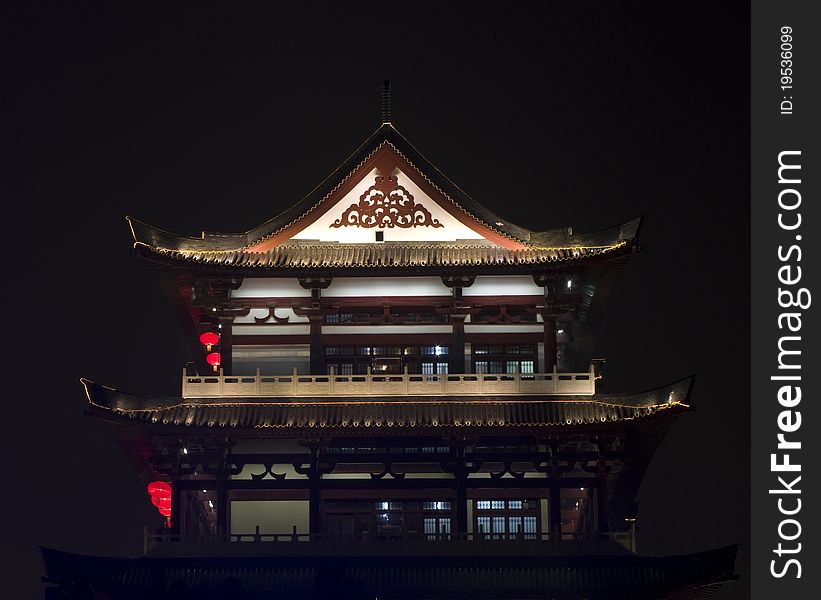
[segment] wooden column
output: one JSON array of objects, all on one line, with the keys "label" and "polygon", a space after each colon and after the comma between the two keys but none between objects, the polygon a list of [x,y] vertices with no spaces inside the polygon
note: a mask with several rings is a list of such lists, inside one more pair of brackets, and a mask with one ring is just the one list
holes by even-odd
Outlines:
[{"label": "wooden column", "polygon": [[309,504],[309,534],[313,536],[322,534],[320,502],[320,493],[323,470],[320,466],[319,454],[320,450],[319,446],[315,444],[310,444],[310,461],[308,466],[303,468],[296,464],[294,466],[296,472],[307,476],[308,480]]},{"label": "wooden column", "polygon": [[170,531],[172,535],[178,535],[182,532],[181,523],[183,512],[183,508],[181,503],[182,493],[181,487],[178,480],[174,479],[171,483],[171,514]]},{"label": "wooden column", "polygon": [[468,502],[467,493],[469,468],[467,462],[465,452],[465,444],[461,441],[455,441],[455,463],[451,463],[449,470],[453,473],[455,488],[455,517],[456,521],[455,526],[455,533],[459,536],[466,536],[468,529]]},{"label": "wooden column", "polygon": [[549,489],[550,495],[549,501],[550,529],[552,540],[561,540],[561,489],[559,480],[554,476],[550,481],[550,485]]},{"label": "wooden column", "polygon": [[309,532],[312,536],[322,534],[320,503],[320,489],[321,475],[312,476],[309,483]]},{"label": "wooden column", "polygon": [[543,320],[544,366],[544,372],[551,372],[557,363],[556,317],[558,308],[555,301],[555,282],[553,278],[549,277],[545,274],[536,274],[534,277],[534,283],[543,288],[544,304],[540,310]]},{"label": "wooden column", "polygon": [[230,534],[228,512],[229,509],[228,494],[224,477],[221,475],[217,482],[216,488],[217,498],[216,508],[217,516],[217,533],[226,535],[226,536]]},{"label": "wooden column", "polygon": [[556,321],[554,317],[545,314],[543,318],[544,320],[544,359],[545,363],[544,368],[544,372],[551,372],[557,363],[557,346]]},{"label": "wooden column", "polygon": [[310,346],[310,375],[325,375],[327,370],[322,342],[322,326],[324,319],[324,315],[320,314],[313,314],[308,316],[310,323],[310,336],[309,340]]},{"label": "wooden column", "polygon": [[450,319],[452,326],[452,330],[451,347],[449,351],[448,366],[449,373],[454,374],[463,374],[465,371],[465,320],[467,315],[463,314],[451,314]]},{"label": "wooden column", "polygon": [[596,490],[597,498],[598,531],[601,533],[611,531],[608,506],[609,502],[606,473],[597,475],[597,486]]},{"label": "wooden column", "polygon": [[460,473],[456,475],[456,493],[455,497],[456,503],[456,532],[457,536],[463,536],[467,534],[468,530],[468,509],[467,486],[467,473]]},{"label": "wooden column", "polygon": [[221,366],[224,375],[232,375],[232,328],[233,318],[221,318],[219,322],[223,326],[219,329],[220,335],[220,350]]},{"label": "wooden column", "polygon": [[327,288],[332,282],[332,278],[309,278],[298,278],[298,282],[301,287],[311,291],[310,306],[298,308],[294,307],[295,314],[308,317],[310,324],[310,333],[309,337],[310,351],[310,375],[323,375],[327,373],[324,352],[322,345],[322,325],[324,321],[324,312],[322,308],[322,290]]},{"label": "wooden column", "polygon": [[452,325],[451,346],[448,361],[448,371],[452,374],[465,374],[465,321],[470,310],[470,306],[464,303],[463,288],[472,286],[476,276],[466,276],[442,275],[442,281],[445,286],[451,289],[452,296],[451,305],[449,309],[450,321]]}]

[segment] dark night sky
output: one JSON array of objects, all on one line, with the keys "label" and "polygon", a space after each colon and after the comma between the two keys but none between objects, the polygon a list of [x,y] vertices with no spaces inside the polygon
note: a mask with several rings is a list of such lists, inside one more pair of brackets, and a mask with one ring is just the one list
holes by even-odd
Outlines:
[{"label": "dark night sky", "polygon": [[[10,172],[2,184],[7,280],[6,371],[5,423],[7,524],[3,543],[11,543],[9,571],[19,576],[8,597],[40,597],[38,544],[86,553],[133,555],[140,552],[142,526],[158,522],[142,486],[102,427],[81,415],[85,404],[78,377],[147,395],[179,393],[179,369],[186,359],[172,312],[131,250],[126,214],[171,231],[196,235],[202,230],[245,230],[273,216],[308,192],[378,126],[380,80],[392,79],[394,123],[417,147],[478,201],[512,221],[534,229],[571,225],[578,231],[599,229],[646,213],[642,251],[625,270],[609,303],[597,355],[608,358],[605,390],[637,392],[696,373],[695,412],[680,419],[657,453],[641,490],[639,550],[643,553],[692,552],[749,540],[748,373],[749,235],[748,198],[748,7],[744,2],[619,8],[612,3],[515,4],[462,2],[252,3],[67,3],[18,1],[5,7],[1,101]],[[723,590],[722,599],[747,597],[744,583]],[[746,576],[744,549],[738,569]]]}]

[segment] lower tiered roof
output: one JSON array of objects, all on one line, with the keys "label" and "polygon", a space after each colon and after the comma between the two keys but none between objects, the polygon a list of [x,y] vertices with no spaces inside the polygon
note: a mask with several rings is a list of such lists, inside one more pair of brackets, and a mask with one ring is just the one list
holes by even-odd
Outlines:
[{"label": "lower tiered roof", "polygon": [[686,379],[639,394],[596,394],[592,396],[563,396],[559,399],[540,396],[501,396],[466,397],[417,396],[349,398],[218,398],[142,397],[82,380],[88,398],[90,415],[118,422],[173,427],[243,429],[301,433],[342,431],[375,433],[381,430],[431,432],[440,433],[457,429],[489,430],[584,426],[645,419],[658,415],[671,416],[690,409],[689,396],[693,378]]},{"label": "lower tiered roof", "polygon": [[386,554],[367,557],[334,556],[169,558],[148,556],[132,559],[100,558],[42,548],[47,581],[67,589],[103,594],[108,598],[130,598],[139,593],[165,594],[172,593],[226,594],[219,597],[289,600],[316,598],[400,598],[543,599],[701,599],[713,597],[722,583],[735,580],[734,565],[737,546],[729,546],[705,552],[676,556],[601,555],[551,556],[517,555],[493,556],[407,556]]}]

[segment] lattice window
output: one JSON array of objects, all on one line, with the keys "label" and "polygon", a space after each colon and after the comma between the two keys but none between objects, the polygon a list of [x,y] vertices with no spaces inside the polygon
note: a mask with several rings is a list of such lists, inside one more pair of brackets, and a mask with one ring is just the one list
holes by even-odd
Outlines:
[{"label": "lattice window", "polygon": [[451,510],[451,501],[424,501],[423,504],[423,510]]}]

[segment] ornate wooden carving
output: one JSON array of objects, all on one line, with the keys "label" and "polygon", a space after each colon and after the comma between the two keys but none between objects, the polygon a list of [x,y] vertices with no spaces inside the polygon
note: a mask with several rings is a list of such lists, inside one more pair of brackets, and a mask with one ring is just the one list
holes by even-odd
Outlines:
[{"label": "ornate wooden carving", "polygon": [[514,313],[509,312],[508,305],[500,305],[496,313],[491,312],[497,307],[488,307],[481,310],[475,310],[471,312],[471,324],[490,323],[521,323],[536,324],[536,307],[525,307],[523,311],[520,307],[514,307]]},{"label": "ornate wooden carving", "polygon": [[491,479],[501,479],[505,474],[509,473],[513,478],[518,479],[523,479],[525,475],[525,471],[515,471],[511,469],[511,461],[505,461],[504,465],[502,470],[497,472],[491,471],[489,474]]},{"label": "ornate wooden carving", "polygon": [[429,227],[440,228],[444,227],[438,219],[433,218],[429,210],[421,204],[414,201],[414,197],[403,186],[399,185],[397,177],[393,175],[386,177],[382,175],[375,177],[375,183],[361,196],[358,203],[350,205],[339,218],[334,221],[330,227],[335,228],[352,226],[366,228],[400,228]]},{"label": "ornate wooden carving", "polygon": [[242,278],[235,277],[230,279],[222,278],[199,278],[194,281],[194,294],[196,299],[203,303],[206,298],[212,301],[219,300],[226,300],[230,297],[230,292],[238,289],[242,283]]},{"label": "ornate wooden carving", "polygon": [[224,304],[217,306],[211,306],[211,310],[202,315],[199,322],[207,327],[212,325],[215,320],[224,319],[229,323],[235,318],[248,316],[252,307],[245,305],[238,305],[228,306]]},{"label": "ornate wooden carving", "polygon": [[457,287],[462,288],[473,286],[477,275],[443,275],[441,278],[442,282],[446,287],[453,288]]},{"label": "ornate wooden carving", "polygon": [[265,463],[263,465],[264,471],[261,473],[251,473],[252,480],[257,481],[264,479],[268,476],[275,480],[284,480],[286,477],[286,473],[276,473],[272,471],[273,463]]},{"label": "ornate wooden carving", "polygon": [[333,280],[333,277],[299,277],[298,280],[299,285],[304,289],[308,289],[312,290],[317,289],[325,289],[329,287]]},{"label": "ornate wooden carving", "polygon": [[370,473],[371,480],[383,480],[388,474],[391,478],[401,480],[405,478],[405,472],[398,473],[393,470],[392,465],[388,463],[384,465],[384,471],[377,473]]},{"label": "ornate wooden carving", "polygon": [[280,317],[276,315],[276,304],[267,307],[269,313],[264,317],[260,318],[258,317],[254,317],[255,323],[258,324],[264,324],[268,322],[273,319],[276,324],[285,324],[289,323],[290,316]]}]

